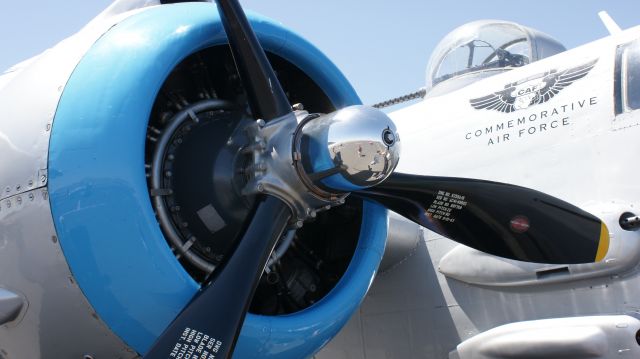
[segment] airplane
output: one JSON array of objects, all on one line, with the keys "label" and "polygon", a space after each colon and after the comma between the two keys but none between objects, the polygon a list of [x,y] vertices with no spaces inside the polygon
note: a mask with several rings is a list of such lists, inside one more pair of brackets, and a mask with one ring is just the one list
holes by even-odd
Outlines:
[{"label": "airplane", "polygon": [[[623,77],[632,74],[638,30],[628,30],[566,53],[549,36],[509,23],[474,23],[475,28],[517,36],[497,45],[485,37],[444,39],[441,57],[452,63],[435,62],[424,101],[388,115],[359,103],[358,96],[336,67],[312,45],[280,25],[254,14],[247,21],[237,2],[191,3],[121,0],[115,2],[77,34],[39,56],[16,65],[0,76],[0,291],[0,358],[202,358],[405,357],[584,357],[637,356],[639,320],[634,315],[634,272],[637,219],[627,156],[636,129],[632,85]],[[464,49],[482,57],[457,62]],[[434,123],[444,113],[453,121]]]}]

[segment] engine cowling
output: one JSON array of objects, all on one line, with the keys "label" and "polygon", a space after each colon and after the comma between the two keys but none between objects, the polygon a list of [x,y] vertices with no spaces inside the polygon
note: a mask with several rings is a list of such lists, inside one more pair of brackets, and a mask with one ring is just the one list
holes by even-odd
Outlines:
[{"label": "engine cowling", "polygon": [[[137,353],[145,353],[160,333],[198,290],[199,284],[224,258],[229,241],[222,231],[209,228],[200,199],[210,200],[211,207],[224,222],[241,226],[247,205],[238,204],[242,175],[228,172],[236,167],[223,165],[225,157],[232,162],[242,162],[242,137],[236,124],[247,120],[242,88],[236,77],[219,17],[211,4],[187,3],[153,7],[132,15],[104,33],[83,56],[64,87],[52,125],[48,160],[50,204],[59,242],[75,280],[100,319]],[[364,297],[380,261],[386,236],[386,211],[377,205],[354,201],[343,208],[320,214],[315,224],[310,224],[296,234],[293,246],[277,260],[288,262],[277,279],[265,277],[246,319],[236,351],[236,357],[300,358],[312,355],[340,330]],[[249,17],[292,103],[301,102],[310,112],[326,112],[360,102],[345,78],[325,56],[303,39],[278,24],[255,14]],[[207,109],[195,114],[199,120],[172,128],[168,125],[181,110],[190,110],[192,105],[218,97],[238,105],[236,110]],[[161,157],[163,191],[154,193],[151,183],[154,154]],[[276,279],[281,282],[280,290],[292,292],[289,299],[279,298],[272,282]],[[165,135],[171,144],[157,151],[158,139]],[[171,242],[167,229],[172,227],[181,242]],[[292,300],[296,305],[272,304],[280,300]],[[167,220],[159,224],[160,212],[166,210]],[[322,278],[322,272],[331,272],[331,278]],[[333,259],[332,267],[321,267]]]}]

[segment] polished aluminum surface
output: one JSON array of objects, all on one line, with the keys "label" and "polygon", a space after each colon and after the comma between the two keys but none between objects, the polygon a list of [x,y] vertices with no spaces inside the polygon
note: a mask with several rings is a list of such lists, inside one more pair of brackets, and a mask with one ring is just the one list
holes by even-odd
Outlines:
[{"label": "polished aluminum surface", "polygon": [[[310,115],[305,111],[298,110],[292,115],[284,116],[265,125],[264,121],[258,120],[246,130],[251,141],[247,149],[253,152],[253,162],[246,171],[251,174],[251,179],[244,190],[247,193],[266,193],[276,196],[288,204],[292,211],[295,220],[299,226],[306,220],[315,217],[315,213],[343,203],[345,194],[340,193],[373,186],[381,182],[391,174],[399,161],[400,141],[395,125],[387,115],[377,109],[358,105],[345,108],[327,115]],[[327,192],[320,187],[317,182],[336,175],[341,176],[339,180],[322,184],[336,191]],[[301,141],[307,140],[308,145],[300,145]],[[305,162],[312,163],[303,169]]]},{"label": "polished aluminum surface", "polygon": [[383,258],[380,264],[379,271],[381,273],[391,270],[396,266],[402,263],[417,250],[419,242],[424,239],[424,228],[417,224],[406,219],[395,212],[388,211],[388,231],[384,254]]},{"label": "polished aluminum surface", "polygon": [[342,204],[344,201],[333,201],[329,198],[322,198],[312,194],[295,169],[297,160],[294,156],[293,140],[299,120],[308,116],[307,111],[294,111],[296,112],[271,121],[265,125],[264,121],[258,120],[245,130],[251,141],[246,150],[252,152],[253,161],[244,172],[250,174],[251,178],[243,190],[243,194],[254,194],[263,193],[275,196],[285,202],[290,208],[292,212],[292,220],[297,227],[301,227],[303,222],[316,216],[316,212],[328,209],[332,206]]},{"label": "polished aluminum surface", "polygon": [[70,271],[59,243],[52,219],[47,188],[41,188],[0,200],[0,287],[17,294],[24,302],[17,313],[10,313],[10,322],[0,326],[0,358],[38,358],[42,359],[79,358],[89,354],[97,358],[137,358],[136,354],[115,335],[96,314],[78,286]]},{"label": "polished aluminum surface", "polygon": [[640,321],[636,316],[628,315],[597,315],[524,321],[502,325],[491,329],[464,341],[457,346],[456,350],[449,355],[450,358],[469,359],[532,358],[638,358],[640,354],[640,348],[637,337],[640,327]]},{"label": "polished aluminum surface", "polygon": [[[398,163],[400,154],[400,139],[393,121],[383,112],[370,107],[357,105],[345,108],[312,121],[302,129],[304,135],[309,136],[312,142],[324,145],[325,137],[329,159],[336,168],[340,168],[339,174],[355,188],[366,188],[380,183],[392,173]],[[335,186],[329,183],[324,183],[331,188]],[[335,188],[339,190],[345,190],[348,188]]]},{"label": "polished aluminum surface", "polygon": [[26,300],[18,294],[0,287],[0,325],[3,325],[14,320],[16,320],[26,304]]}]

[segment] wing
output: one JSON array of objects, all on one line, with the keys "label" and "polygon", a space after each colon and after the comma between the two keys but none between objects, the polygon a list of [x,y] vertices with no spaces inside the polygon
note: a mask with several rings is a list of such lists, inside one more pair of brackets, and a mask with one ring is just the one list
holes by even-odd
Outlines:
[{"label": "wing", "polygon": [[494,110],[506,113],[512,112],[516,109],[514,103],[516,98],[510,95],[514,91],[514,87],[510,87],[502,91],[496,92],[489,95],[482,97],[470,100],[470,104],[476,109],[481,109]]},{"label": "wing", "polygon": [[547,75],[544,79],[546,85],[540,90],[540,94],[537,103],[539,104],[547,101],[553,97],[565,88],[572,84],[573,82],[586,76],[594,66],[598,59],[597,59],[585,64]]}]

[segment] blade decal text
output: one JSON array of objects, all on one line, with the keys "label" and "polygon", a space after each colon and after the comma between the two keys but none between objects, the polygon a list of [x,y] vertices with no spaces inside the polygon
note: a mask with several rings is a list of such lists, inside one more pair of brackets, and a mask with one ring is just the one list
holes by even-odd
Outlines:
[{"label": "blade decal text", "polygon": [[466,207],[467,203],[465,196],[445,191],[439,190],[434,200],[427,209],[427,212],[432,219],[438,220],[446,222],[454,223],[456,219],[456,213]]},{"label": "blade decal text", "polygon": [[189,328],[185,328],[176,344],[169,355],[169,358],[184,359],[188,358],[209,359],[215,359],[217,354],[222,348],[223,343],[219,340],[196,330]]}]

